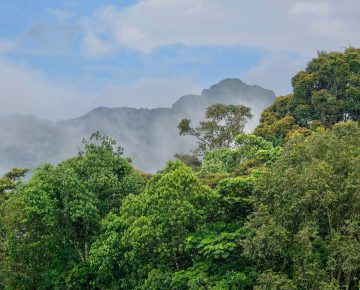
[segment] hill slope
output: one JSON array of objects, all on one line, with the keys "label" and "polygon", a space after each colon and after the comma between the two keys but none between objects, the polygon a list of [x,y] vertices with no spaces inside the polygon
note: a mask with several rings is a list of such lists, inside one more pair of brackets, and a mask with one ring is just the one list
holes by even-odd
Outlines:
[{"label": "hill slope", "polygon": [[88,137],[93,131],[98,131],[115,139],[125,150],[125,154],[132,157],[136,166],[145,171],[154,171],[162,167],[164,163],[176,153],[182,152],[186,153],[195,147],[194,139],[187,137],[178,136],[177,124],[184,117],[192,119],[195,123],[201,119],[205,108],[214,103],[239,104],[250,106],[255,117],[246,127],[249,132],[257,124],[261,111],[270,104],[275,97],[273,92],[254,85],[248,85],[238,79],[226,79],[201,92],[201,95],[187,95],[180,98],[170,108],[138,109],[125,107],[113,108],[99,107],[76,119],[59,121],[55,123],[45,120],[39,120],[34,117],[24,116],[16,116],[0,119],[0,167],[2,171],[15,167],[33,167],[44,162],[56,162],[73,155],[81,144],[82,139]]}]

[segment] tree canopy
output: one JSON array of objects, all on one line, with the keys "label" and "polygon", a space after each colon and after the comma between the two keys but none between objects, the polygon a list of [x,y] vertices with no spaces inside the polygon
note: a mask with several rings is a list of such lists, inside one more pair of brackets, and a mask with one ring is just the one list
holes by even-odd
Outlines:
[{"label": "tree canopy", "polygon": [[356,122],[337,123],[331,131],[315,133],[306,139],[294,140],[285,148],[283,154],[269,169],[264,172],[258,181],[254,192],[257,198],[256,207],[245,227],[246,239],[242,242],[245,256],[253,260],[261,272],[265,275],[280,275],[292,280],[297,289],[355,289],[359,286],[360,270],[360,226],[360,127]]},{"label": "tree canopy", "polygon": [[201,121],[198,127],[191,127],[191,119],[182,119],[178,126],[180,135],[190,135],[196,137],[198,143],[198,147],[194,151],[195,154],[201,155],[208,151],[225,147],[231,148],[234,144],[234,139],[238,134],[242,133],[247,120],[252,118],[252,116],[250,108],[240,105],[233,105],[215,104],[208,107],[205,114],[205,120]]},{"label": "tree canopy", "polygon": [[10,287],[19,288],[87,288],[91,279],[88,262],[91,241],[99,230],[101,218],[114,209],[119,207],[123,198],[130,193],[137,193],[142,190],[143,183],[142,179],[135,171],[128,160],[122,157],[122,149],[114,147],[114,143],[111,139],[94,134],[90,140],[84,143],[84,150],[76,157],[63,162],[56,166],[48,164],[38,168],[28,182],[17,189],[9,198],[3,208],[8,213],[4,221],[7,229],[7,249],[11,262],[10,266],[11,273],[8,278]]},{"label": "tree canopy", "polygon": [[339,121],[354,120],[356,121],[360,119],[360,49],[352,48],[348,48],[343,52],[319,52],[318,57],[309,62],[305,71],[301,71],[292,78],[293,94],[286,96],[277,98],[273,104],[263,112],[259,126],[256,128],[255,133],[278,144],[280,144],[287,140],[293,134],[302,134],[309,135],[309,131],[321,127],[330,128]]},{"label": "tree canopy", "polygon": [[179,125],[180,133],[195,136],[199,142],[194,155],[178,155],[176,161],[169,161],[163,169],[154,174],[143,173],[135,169],[112,139],[95,133],[84,145],[77,155],[56,165],[45,164],[28,173],[26,169],[14,169],[0,178],[0,289],[173,289],[177,290],[292,289],[354,290],[360,288],[360,177],[359,62],[360,50],[349,48],[343,53],[321,53],[293,78],[294,94],[277,98],[273,104],[263,112],[260,123],[253,134],[243,134],[244,123],[252,116],[248,107],[217,104],[208,108],[205,119],[194,129],[186,118]]}]

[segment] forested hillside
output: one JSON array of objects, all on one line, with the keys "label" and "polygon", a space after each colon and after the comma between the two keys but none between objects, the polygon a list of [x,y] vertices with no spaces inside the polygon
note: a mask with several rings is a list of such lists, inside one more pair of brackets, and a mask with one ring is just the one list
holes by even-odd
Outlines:
[{"label": "forested hillside", "polygon": [[196,122],[200,120],[206,107],[214,103],[237,104],[243,104],[252,108],[254,117],[247,125],[248,130],[252,130],[258,122],[261,112],[274,100],[275,96],[273,92],[254,85],[248,85],[238,79],[226,79],[204,91],[199,95],[187,95],[182,97],[169,108],[141,109],[123,107],[117,108],[109,108],[103,107],[97,108],[78,118],[54,122],[47,120],[40,120],[35,117],[18,115],[0,119],[0,137],[2,141],[0,145],[0,173],[14,167],[34,167],[46,162],[56,163],[73,155],[81,144],[82,139],[88,137],[94,132],[98,131],[115,139],[124,148],[126,156],[131,156],[135,165],[145,171],[154,172],[166,164],[167,160],[171,159],[175,153],[181,152],[185,153],[193,148],[194,144],[192,139],[180,137],[176,129],[177,123],[183,118],[190,118]]},{"label": "forested hillside", "polygon": [[[169,162],[155,174],[146,174],[136,169],[112,139],[96,132],[85,142],[77,155],[56,165],[48,164],[36,168],[28,180],[21,179],[27,172],[23,169],[13,169],[0,180],[0,287],[7,289],[281,289],[360,289],[360,49],[348,48],[343,52],[321,53],[292,79],[293,94],[279,97],[262,113],[260,123],[252,133],[245,133],[244,129],[251,116],[250,104],[206,103],[201,120],[191,120],[184,116],[178,119],[174,134],[186,135],[177,138],[193,138],[194,150],[178,151],[177,160]],[[183,97],[173,108],[181,108],[189,97]],[[98,115],[102,111],[111,118],[111,112],[99,108]],[[215,87],[213,97],[221,94]],[[210,98],[206,90],[203,95]]]}]

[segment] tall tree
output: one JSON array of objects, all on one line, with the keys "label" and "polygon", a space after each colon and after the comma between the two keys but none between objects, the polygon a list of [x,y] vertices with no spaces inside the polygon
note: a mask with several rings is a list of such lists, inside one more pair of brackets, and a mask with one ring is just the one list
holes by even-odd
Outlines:
[{"label": "tall tree", "polygon": [[180,135],[190,135],[196,137],[199,146],[193,151],[197,155],[203,155],[205,152],[223,147],[231,148],[234,144],[235,136],[243,132],[244,127],[247,121],[252,118],[251,109],[241,105],[235,105],[213,104],[206,109],[205,120],[201,121],[198,127],[191,127],[191,120],[187,119],[183,119],[178,126]]},{"label": "tall tree", "polygon": [[313,120],[318,120],[326,127],[330,127],[337,122],[349,120],[358,120],[360,117],[360,49],[348,48],[344,53],[338,52],[333,52],[329,53],[323,52],[318,53],[318,57],[312,60],[308,65],[305,71],[302,71],[293,77],[292,82],[294,90],[294,96],[291,108],[298,123],[306,127],[310,125]]},{"label": "tall tree", "polygon": [[305,71],[301,71],[292,78],[293,94],[286,96],[277,98],[273,104],[263,112],[259,126],[255,129],[255,133],[277,144],[281,144],[285,141],[293,134],[297,135],[297,133],[308,135],[310,131],[320,126],[328,128],[341,121],[352,120],[358,121],[360,118],[360,49],[351,48],[347,48],[343,53],[339,52],[320,52],[316,58],[309,62]]}]

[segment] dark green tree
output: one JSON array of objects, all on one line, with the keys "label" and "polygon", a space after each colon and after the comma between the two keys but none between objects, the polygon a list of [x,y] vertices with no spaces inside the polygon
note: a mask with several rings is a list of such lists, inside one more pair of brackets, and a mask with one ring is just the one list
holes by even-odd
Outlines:
[{"label": "dark green tree", "polygon": [[14,168],[3,176],[0,180],[0,287],[5,288],[6,283],[9,264],[8,258],[6,254],[7,232],[4,224],[8,213],[4,207],[5,204],[12,192],[20,183],[21,178],[25,176],[29,169]]},{"label": "dark green tree", "polygon": [[1,179],[0,177],[0,198],[6,198],[6,193],[16,188],[17,182],[27,174],[29,170],[27,169],[19,168],[15,168],[5,174]]},{"label": "dark green tree", "polygon": [[27,170],[15,169],[0,178],[0,288],[9,289],[243,289],[358,289],[360,285],[360,145],[359,102],[360,88],[359,49],[348,48],[344,53],[321,53],[293,78],[294,93],[277,99],[262,115],[260,124],[254,134],[242,134],[245,123],[251,116],[249,107],[217,104],[207,108],[206,117],[195,129],[186,118],[179,123],[180,134],[196,136],[199,145],[193,155],[176,155],[191,167],[178,160],[169,162],[164,169],[153,175],[143,173],[133,168],[129,159],[123,157],[122,150],[109,138],[94,134],[77,156],[56,165],[47,164],[36,169],[26,182],[21,180]]},{"label": "dark green tree", "polygon": [[176,154],[174,155],[175,159],[179,160],[186,164],[186,165],[190,167],[195,171],[199,170],[202,164],[202,163],[198,156],[187,154]]},{"label": "dark green tree", "polygon": [[[358,123],[349,121],[336,124],[332,130],[316,132],[307,138],[299,137],[292,140],[285,148],[280,158],[262,174],[256,186],[255,192],[257,197],[256,208],[246,226],[246,238],[242,243],[246,257],[251,259],[258,270],[264,274],[262,283],[270,283],[271,279],[281,279],[284,284],[288,283],[284,276],[291,280],[296,289],[355,289],[359,288],[360,270],[360,193],[360,128]],[[265,273],[272,271],[271,275]]]},{"label": "dark green tree", "polygon": [[342,121],[351,120],[359,121],[360,117],[360,49],[348,48],[343,52],[320,52],[316,58],[309,62],[305,71],[301,71],[292,78],[293,94],[283,97],[277,98],[273,104],[263,112],[259,126],[255,129],[255,133],[277,144],[281,144],[288,140],[293,133],[307,135],[313,130],[319,127],[331,128],[335,124]]},{"label": "dark green tree", "polygon": [[[282,145],[289,140],[292,135],[307,135],[311,134],[311,130],[305,127],[302,127],[297,123],[295,118],[291,112],[291,105],[293,101],[293,94],[285,96],[277,97],[271,106],[264,110],[261,116],[260,123],[254,130],[254,134],[260,136],[276,145]],[[315,124],[318,125],[317,122],[313,122],[311,129],[315,129],[316,128]]]},{"label": "dark green tree", "polygon": [[338,52],[333,52],[329,53],[323,52],[318,53],[318,57],[312,60],[308,65],[305,71],[302,71],[293,77],[292,82],[294,90],[294,96],[291,108],[297,121],[301,126],[308,127],[313,120],[318,120],[326,127],[330,127],[337,122],[349,120],[359,120],[360,116],[360,49],[348,48],[344,53]]}]

